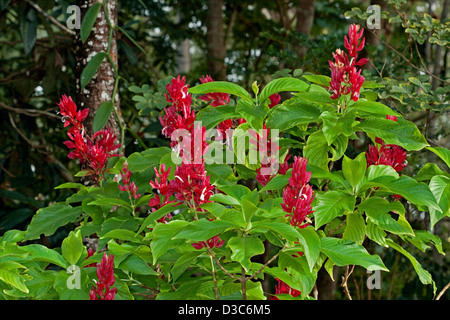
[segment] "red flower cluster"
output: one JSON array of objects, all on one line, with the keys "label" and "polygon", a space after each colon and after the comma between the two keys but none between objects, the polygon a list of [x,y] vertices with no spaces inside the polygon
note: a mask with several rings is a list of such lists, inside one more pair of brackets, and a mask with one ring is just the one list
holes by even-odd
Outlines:
[{"label": "red flower cluster", "polygon": [[[168,102],[172,103],[172,107],[166,108],[166,118],[160,118],[162,124],[165,125],[165,120],[169,117],[175,118],[182,122],[186,120],[181,126],[179,123],[170,123],[163,129],[163,133],[172,132],[172,148],[178,152],[183,159],[182,164],[175,169],[175,178],[167,184],[167,178],[170,170],[164,173],[165,167],[160,175],[156,175],[162,179],[159,183],[151,183],[152,187],[157,188],[164,200],[162,202],[159,196],[155,196],[149,203],[150,206],[161,206],[167,203],[168,199],[172,194],[180,202],[185,202],[193,209],[198,210],[200,205],[207,202],[212,194],[213,187],[210,183],[205,168],[203,156],[209,146],[206,140],[206,128],[203,126],[194,126],[195,116],[195,112],[191,110],[191,97],[188,91],[188,87],[185,83],[185,79],[178,76],[166,87],[169,94],[166,98]],[[187,130],[186,135],[174,138],[173,132],[177,129],[183,129]],[[183,118],[181,114],[190,116]],[[225,97],[220,96],[221,99]]]},{"label": "red flower cluster", "polygon": [[270,102],[269,107],[270,109],[277,105],[277,103],[278,105],[281,99],[281,96],[277,93],[270,95],[269,98]]},{"label": "red flower cluster", "polygon": [[[159,171],[155,167],[154,169],[156,177],[154,181],[149,181],[152,188],[156,189],[157,193],[156,192],[154,196],[149,202],[149,207],[151,207],[153,212],[157,210],[170,203],[174,203],[176,201],[170,200],[170,196],[174,193],[170,190],[169,185],[168,177],[171,169],[170,166],[167,171],[164,162]],[[157,220],[159,222],[167,223],[167,220],[172,218],[172,214],[169,214]]]},{"label": "red flower cluster", "polygon": [[[288,294],[292,296],[292,297],[296,297],[302,294],[301,293],[301,292],[297,290],[293,289],[288,285],[284,282],[278,279],[276,279],[277,281],[277,285],[275,286],[276,292],[275,290],[275,295],[282,294]],[[278,300],[280,299],[275,296],[273,296],[272,295],[271,300]]]},{"label": "red flower cluster", "polygon": [[286,217],[288,217],[292,226],[297,226],[301,229],[309,225],[303,223],[307,215],[312,213],[311,205],[314,198],[312,187],[308,183],[311,177],[311,172],[306,171],[307,159],[299,157],[294,157],[294,162],[292,171],[292,175],[289,179],[289,182],[283,192],[283,202],[281,205],[283,209],[287,213]]},{"label": "red flower cluster", "polygon": [[124,161],[123,166],[123,167],[120,171],[120,172],[124,186],[120,185],[117,187],[122,191],[124,191],[130,193],[129,198],[133,197],[133,198],[137,200],[141,197],[141,194],[137,194],[137,187],[135,183],[133,182],[130,183],[131,174],[132,174],[130,170],[128,168],[128,163]]},{"label": "red flower cluster", "polygon": [[111,288],[112,285],[114,285],[115,279],[113,265],[114,256],[112,255],[109,256],[105,253],[100,264],[97,267],[97,272],[98,282],[96,282],[97,288],[95,288],[95,284],[89,294],[90,300],[114,300],[115,296],[117,292],[117,288]]},{"label": "red flower cluster", "polygon": [[[386,165],[390,166],[396,170],[396,172],[400,172],[407,164],[406,159],[406,150],[401,147],[397,145],[389,144],[385,144],[383,140],[376,136],[375,142],[381,146],[379,147],[376,145],[371,145],[366,153],[367,166],[374,165]],[[394,121],[397,121],[397,117],[393,116],[387,115],[387,119]]]},{"label": "red flower cluster", "polygon": [[[174,131],[178,129],[184,129],[190,132],[193,128],[195,117],[195,112],[191,108],[192,99],[190,94],[188,93],[189,85],[185,85],[185,76],[180,79],[180,75],[176,78],[173,78],[170,84],[167,85],[166,88],[169,94],[165,94],[167,101],[172,104],[164,109],[165,113],[164,117],[160,116],[160,122],[163,127],[162,132],[166,137],[171,138]],[[180,142],[176,140],[171,142],[171,147],[174,147]]]},{"label": "red flower cluster", "polygon": [[195,249],[199,250],[206,246],[210,248],[214,248],[215,247],[219,248],[224,245],[224,240],[220,240],[222,239],[218,235],[215,236],[209,239],[205,242],[206,241],[201,241],[197,243],[192,243],[192,245]]},{"label": "red flower cluster", "polygon": [[365,79],[361,74],[361,70],[357,70],[356,66],[360,67],[367,63],[368,59],[364,58],[357,61],[358,52],[364,48],[365,38],[362,38],[364,29],[358,25],[353,24],[349,26],[348,39],[345,35],[344,44],[349,53],[348,55],[338,48],[333,55],[335,62],[329,61],[331,76],[330,88],[332,92],[331,99],[336,99],[344,95],[350,94],[353,101],[357,101],[359,98],[359,91]]},{"label": "red flower cluster", "polygon": [[186,202],[192,209],[199,210],[199,205],[209,202],[209,199],[213,193],[214,186],[210,185],[210,176],[207,176],[204,163],[200,164],[183,164],[177,167],[175,173],[175,179],[170,181],[169,190],[174,194],[176,199],[180,202]]},{"label": "red flower cluster", "polygon": [[120,147],[120,144],[115,144],[116,136],[112,133],[110,129],[101,130],[97,132],[91,137],[86,134],[85,129],[82,123],[86,118],[90,110],[88,109],[77,111],[77,107],[71,97],[63,96],[58,105],[60,108],[60,112],[63,118],[65,128],[70,125],[72,126],[67,133],[70,139],[63,143],[70,149],[75,149],[68,154],[69,159],[78,158],[81,165],[84,165],[89,172],[89,175],[96,175],[97,178],[104,174],[108,159],[115,156],[119,156],[119,154],[112,154],[112,152]]}]

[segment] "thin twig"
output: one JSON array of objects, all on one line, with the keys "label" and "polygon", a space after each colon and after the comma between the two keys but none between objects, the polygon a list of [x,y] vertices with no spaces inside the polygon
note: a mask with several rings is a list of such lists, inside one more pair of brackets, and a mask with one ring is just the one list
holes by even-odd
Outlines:
[{"label": "thin twig", "polygon": [[342,277],[342,282],[341,286],[343,289],[346,295],[349,300],[352,300],[352,298],[349,291],[347,283],[349,277],[352,273],[354,271],[355,265],[352,266],[351,271],[349,264],[346,268],[345,276]]},{"label": "thin twig", "polygon": [[227,270],[226,270],[217,258],[209,247],[210,246],[206,245],[206,248],[208,252],[213,258],[216,262],[220,269],[225,272],[225,274],[233,279],[238,280],[242,279],[241,278],[236,276],[232,274]]},{"label": "thin twig", "polygon": [[61,117],[57,115],[43,110],[31,109],[16,108],[8,105],[2,102],[0,102],[0,107],[12,111],[16,113],[24,114],[28,116],[37,117],[44,115],[52,118],[59,119]]},{"label": "thin twig", "polygon": [[450,288],[450,281],[441,291],[438,295],[435,300],[440,300],[440,299],[445,292],[446,290]]},{"label": "thin twig", "polygon": [[73,36],[77,35],[76,34],[76,32],[72,30],[69,29],[65,26],[59,22],[52,16],[43,10],[39,5],[35,3],[30,0],[25,0],[25,2],[26,2],[32,6],[33,8],[43,15],[57,26],[63,30],[65,32]]}]

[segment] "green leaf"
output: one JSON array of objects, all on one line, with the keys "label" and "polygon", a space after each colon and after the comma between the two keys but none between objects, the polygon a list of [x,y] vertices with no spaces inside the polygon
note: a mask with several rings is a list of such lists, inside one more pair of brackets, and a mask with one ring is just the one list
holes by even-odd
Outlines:
[{"label": "green leaf", "polygon": [[42,233],[47,236],[53,235],[58,228],[76,220],[82,213],[82,207],[73,207],[65,203],[58,203],[51,206],[45,208],[39,209],[32,219],[28,227],[24,240],[31,240],[38,239]]},{"label": "green leaf", "polygon": [[57,252],[42,245],[36,244],[32,244],[23,247],[24,250],[29,253],[26,259],[28,261],[41,261],[51,263],[55,265],[59,266],[65,269],[69,266],[69,263]]},{"label": "green leaf", "polygon": [[[371,197],[363,202],[358,206],[359,210],[364,211],[369,219],[374,223],[384,230],[396,234],[404,234],[415,235],[411,227],[404,217],[405,210],[401,202],[396,201],[391,203],[385,199],[378,197]],[[392,211],[400,215],[397,221],[388,213]]]},{"label": "green leaf", "polygon": [[171,238],[174,239],[186,239],[194,241],[205,241],[223,232],[227,229],[234,226],[233,224],[227,221],[221,220],[216,220],[210,221],[203,218],[189,223],[177,232],[178,233]]},{"label": "green leaf", "polygon": [[441,158],[446,164],[450,169],[450,150],[442,147],[427,147],[427,149],[433,152]]},{"label": "green leaf", "polygon": [[292,255],[285,252],[280,252],[278,263],[279,267],[287,270],[288,273],[291,274],[293,280],[300,285],[301,297],[306,297],[310,293],[314,286],[317,277],[317,273],[309,270],[308,265],[304,257],[293,257]]},{"label": "green leaf", "polygon": [[120,206],[126,209],[130,212],[132,212],[133,211],[131,205],[127,202],[118,198],[99,198],[87,204],[90,205],[106,205],[113,206],[115,205]]},{"label": "green leaf", "polygon": [[372,101],[357,101],[349,107],[351,113],[353,113],[357,116],[361,118],[366,118],[375,116],[379,116],[384,119],[387,115],[399,116],[397,113],[387,106],[378,102]]},{"label": "green leaf", "polygon": [[57,186],[57,187],[54,188],[56,189],[73,188],[86,190],[87,192],[88,188],[86,186],[80,183],[67,182]]},{"label": "green leaf", "polygon": [[68,237],[63,240],[61,247],[62,255],[67,262],[71,265],[76,265],[83,251],[84,246],[82,242],[81,231],[77,230],[76,232],[71,231],[68,236]]},{"label": "green leaf", "polygon": [[[93,287],[89,287],[90,281],[87,270],[83,268],[79,269],[75,269],[78,274],[69,273],[65,271],[59,271],[56,276],[53,287],[58,292],[60,300],[89,300],[89,290]],[[69,279],[69,277],[76,277],[77,275],[79,278],[80,289],[74,288],[72,289],[68,288],[68,283],[70,283],[73,278]]]},{"label": "green leaf", "polygon": [[268,105],[254,105],[252,101],[245,100],[241,100],[237,102],[236,110],[247,122],[253,129],[258,130],[263,128],[263,121],[270,109],[269,109]]},{"label": "green leaf", "polygon": [[29,293],[29,289],[27,287],[24,282],[29,279],[16,272],[8,270],[2,269],[0,269],[0,280],[10,285],[14,288],[16,288],[21,291],[27,293]]},{"label": "green leaf", "polygon": [[368,238],[377,243],[381,246],[386,247],[388,247],[388,245],[385,238],[386,238],[386,234],[383,229],[374,223],[369,219],[367,219],[366,231],[367,233]]},{"label": "green leaf", "polygon": [[27,56],[31,51],[34,47],[37,37],[37,14],[35,8],[29,8],[25,15],[20,19],[20,30],[24,46],[25,55]]},{"label": "green leaf", "polygon": [[160,223],[156,224],[153,230],[153,238],[150,244],[151,249],[153,254],[153,265],[155,265],[159,258],[170,249],[175,248],[179,246],[186,241],[183,239],[172,239],[178,232],[182,228],[189,224],[189,222],[182,220],[172,220],[166,224]]},{"label": "green leaf", "polygon": [[434,208],[430,208],[430,227],[433,228],[436,223],[445,216],[450,216],[450,178],[446,176],[442,175],[438,175],[431,178],[429,185],[430,190],[434,196],[439,206],[442,211],[439,211]]},{"label": "green leaf", "polygon": [[80,34],[82,42],[83,43],[86,41],[89,36],[97,18],[99,12],[102,4],[100,3],[95,3],[88,9],[82,21],[81,26]]},{"label": "green leaf", "polygon": [[194,94],[198,94],[217,93],[215,92],[222,93],[226,93],[238,96],[246,100],[252,101],[250,94],[242,87],[236,84],[230,82],[222,81],[214,81],[198,85],[189,89],[189,93]]},{"label": "green leaf", "polygon": [[233,237],[229,239],[227,245],[232,251],[231,259],[240,263],[244,268],[247,272],[250,268],[252,263],[251,264],[250,258],[256,255],[262,254],[265,250],[264,245],[260,239],[246,236],[248,237]]},{"label": "green leaf", "polygon": [[249,188],[245,186],[241,185],[235,185],[233,186],[221,186],[217,187],[222,191],[228,195],[241,202],[242,197],[251,192]]},{"label": "green leaf", "polygon": [[241,116],[236,110],[236,106],[222,105],[217,107],[209,106],[200,110],[196,115],[196,121],[200,121],[207,129],[215,128],[218,124],[226,120],[231,119],[241,118]]},{"label": "green leaf", "polygon": [[357,212],[347,213],[346,218],[346,226],[345,230],[343,234],[343,239],[351,240],[358,244],[362,245],[365,238],[366,232],[366,227],[363,216],[359,212],[355,211]]},{"label": "green leaf", "polygon": [[354,189],[363,178],[365,174],[367,166],[366,157],[365,153],[362,152],[353,160],[344,155],[342,166],[343,173],[345,178],[350,184]]},{"label": "green leaf", "polygon": [[113,103],[110,101],[104,101],[100,106],[95,114],[93,121],[93,131],[96,132],[102,129],[106,124],[109,118],[114,107]]},{"label": "green leaf", "polygon": [[435,292],[436,290],[435,284],[430,273],[424,269],[422,267],[418,261],[407,251],[401,247],[401,246],[390,239],[386,239],[388,245],[392,248],[401,253],[407,258],[409,259],[419,277],[420,280],[422,284],[432,284]]},{"label": "green leaf", "polygon": [[306,124],[317,121],[322,111],[317,107],[311,104],[299,101],[299,100],[294,98],[284,102],[279,106],[274,108],[267,118],[266,122],[266,126],[272,129],[286,130],[295,126],[302,124]]},{"label": "green leaf", "polygon": [[253,223],[253,227],[250,232],[261,232],[266,233],[264,232],[272,231],[280,235],[285,239],[291,241],[296,241],[303,236],[293,227],[290,224],[278,222],[273,222],[267,223],[267,220],[263,220],[261,221],[257,221]]},{"label": "green leaf", "polygon": [[83,89],[89,82],[96,73],[106,56],[106,52],[98,52],[87,64],[83,70],[81,76],[81,89]]},{"label": "green leaf", "polygon": [[328,157],[328,146],[327,141],[322,131],[316,131],[308,137],[308,139],[303,151],[304,157],[308,158],[308,163],[316,166],[324,170],[328,171],[327,165],[329,160]]},{"label": "green leaf", "polygon": [[143,275],[158,275],[158,273],[149,266],[147,262],[146,262],[136,254],[131,254],[121,262],[118,268],[132,272],[136,274]]},{"label": "green leaf", "polygon": [[368,118],[353,128],[359,131],[364,131],[367,133],[383,139],[386,144],[393,144],[398,145],[409,151],[420,150],[429,145],[414,123],[400,118],[397,118],[397,122],[387,119]]},{"label": "green leaf", "polygon": [[116,229],[108,232],[102,235],[101,238],[112,238],[117,240],[141,243],[143,241],[143,237],[141,235],[137,234],[133,231],[125,229]]},{"label": "green leaf", "polygon": [[330,86],[331,78],[327,76],[321,75],[303,75],[304,78],[310,82],[324,86],[328,88]]},{"label": "green leaf", "polygon": [[356,200],[354,196],[350,195],[337,191],[328,191],[324,193],[316,193],[317,204],[313,206],[315,221],[315,228],[316,230],[325,224],[331,221],[335,218],[341,216],[346,212],[353,212],[354,210]]},{"label": "green leaf", "polygon": [[186,204],[179,205],[172,203],[170,203],[165,205],[159,209],[151,213],[144,221],[139,229],[137,233],[139,234],[145,229],[153,222],[176,210],[182,210],[187,208]]},{"label": "green leaf", "polygon": [[335,112],[325,111],[318,117],[323,121],[323,125],[322,130],[324,134],[327,141],[328,145],[330,145],[335,141],[338,136],[342,134],[346,137],[353,135],[353,129],[352,129],[355,116],[349,113],[342,115]]},{"label": "green leaf", "polygon": [[300,237],[298,238],[299,242],[303,247],[305,251],[304,253],[306,257],[309,267],[311,273],[316,262],[319,257],[320,253],[321,245],[320,239],[313,227],[309,226],[308,227],[300,229],[299,230]]},{"label": "green leaf", "polygon": [[171,270],[172,278],[173,282],[175,282],[191,265],[199,255],[203,254],[204,253],[200,250],[196,250],[192,252],[188,252],[184,254],[180,257],[178,259],[174,264]]},{"label": "green leaf", "polygon": [[282,77],[284,78],[279,78],[271,81],[266,85],[259,96],[259,102],[262,103],[273,94],[281,92],[290,91],[305,91],[308,89],[309,85],[303,81],[295,78],[287,77]]},{"label": "green leaf", "polygon": [[[171,149],[166,147],[161,147],[159,148],[152,148],[147,150],[143,152],[136,152],[130,155],[127,160],[129,166],[129,170],[134,173],[141,172],[145,170],[154,168],[159,166],[161,159],[166,155],[171,153]],[[171,172],[174,172],[175,168],[171,168]]]},{"label": "green leaf", "polygon": [[321,240],[321,251],[331,259],[337,266],[359,265],[371,271],[377,270],[390,271],[385,266],[381,259],[378,255],[370,255],[364,247],[350,240],[347,240],[330,237],[323,237]]},{"label": "green leaf", "polygon": [[273,190],[280,190],[284,188],[288,183],[290,176],[291,175],[285,174],[287,175],[278,174],[270,180],[259,192],[263,192]]},{"label": "green leaf", "polygon": [[391,175],[371,176],[368,175],[380,170],[372,170],[372,167],[380,167],[384,170],[388,166],[370,166],[367,171],[368,172],[366,181],[363,181],[362,185],[358,192],[360,192],[369,188],[381,188],[377,191],[386,191],[392,194],[398,194],[417,206],[426,206],[430,209],[434,209],[441,212],[441,209],[437,203],[435,197],[426,184],[417,182],[416,180],[405,175],[399,177],[391,167]]}]

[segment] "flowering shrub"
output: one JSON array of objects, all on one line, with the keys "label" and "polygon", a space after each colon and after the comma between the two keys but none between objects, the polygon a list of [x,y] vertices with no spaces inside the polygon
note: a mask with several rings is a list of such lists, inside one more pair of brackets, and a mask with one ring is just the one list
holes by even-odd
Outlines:
[{"label": "flowering shrub", "polygon": [[[5,297],[53,299],[311,299],[319,270],[323,267],[332,276],[333,267],[359,266],[371,270],[389,271],[379,256],[368,250],[368,243],[397,251],[410,261],[423,284],[435,287],[432,277],[400,243],[407,242],[424,249],[431,244],[442,254],[441,240],[426,230],[415,230],[405,215],[405,204],[412,205],[429,214],[432,227],[449,212],[448,177],[438,172],[422,171],[415,177],[398,174],[405,167],[408,154],[425,148],[435,153],[449,165],[449,149],[430,147],[415,125],[388,107],[371,99],[373,91],[379,84],[365,81],[359,68],[368,61],[357,57],[364,46],[363,29],[352,24],[345,39],[346,53],[339,48],[330,62],[331,76],[306,74],[301,77],[284,77],[270,81],[260,92],[258,84],[253,85],[253,95],[236,84],[214,80],[208,76],[200,78],[200,84],[190,88],[184,77],[175,76],[167,86],[165,94],[168,104],[159,119],[171,147],[150,148],[126,157],[113,153],[119,146],[114,144],[115,138],[107,128],[88,137],[82,125],[88,111],[78,110],[71,98],[64,96],[59,104],[69,138],[64,144],[71,150],[68,157],[79,160],[85,174],[94,175],[96,184],[65,183],[57,187],[76,189],[75,193],[64,201],[39,210],[25,231],[9,230],[0,240],[0,281]],[[51,250],[42,245],[26,242],[54,234],[57,229],[68,224],[75,229],[64,239],[60,250]],[[357,133],[363,133],[374,142],[366,151],[350,158],[349,141],[359,139]],[[270,290],[264,289],[261,280],[265,277],[272,279]],[[280,92],[291,92],[290,97],[282,101]]]}]

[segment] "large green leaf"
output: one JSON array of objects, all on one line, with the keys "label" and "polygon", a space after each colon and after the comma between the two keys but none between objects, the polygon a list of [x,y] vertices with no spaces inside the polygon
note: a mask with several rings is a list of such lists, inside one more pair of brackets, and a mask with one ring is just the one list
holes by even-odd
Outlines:
[{"label": "large green leaf", "polygon": [[284,78],[279,78],[272,81],[267,84],[261,92],[259,96],[259,102],[262,103],[273,94],[286,91],[305,91],[308,89],[309,85],[303,81],[296,78],[286,77],[282,77]]},{"label": "large green leaf", "polygon": [[232,251],[231,259],[240,263],[244,268],[247,272],[250,268],[251,264],[250,258],[256,255],[262,254],[265,250],[264,245],[259,238],[250,237],[233,237],[228,241],[227,245]]},{"label": "large green leaf", "polygon": [[176,240],[172,238],[184,227],[190,223],[183,220],[172,220],[166,224],[162,223],[157,223],[153,230],[153,238],[150,244],[153,255],[153,264],[155,264],[161,256],[169,250],[179,246],[186,241],[183,239],[178,239]]},{"label": "large green leaf", "polygon": [[[415,235],[411,227],[405,218],[404,214],[405,210],[401,202],[397,201],[390,203],[385,199],[378,197],[371,197],[358,205],[359,210],[364,211],[369,219],[374,223],[384,230],[396,234],[404,234]],[[399,215],[398,219],[396,220],[388,213],[394,212]]]},{"label": "large green leaf", "polygon": [[376,116],[380,116],[384,119],[386,115],[398,116],[398,114],[390,108],[378,102],[372,101],[360,101],[362,100],[356,102],[349,107],[350,111],[356,115],[361,118],[366,118]]},{"label": "large green leaf", "polygon": [[346,214],[346,225],[345,230],[343,234],[343,239],[351,240],[358,244],[362,245],[365,238],[366,232],[366,225],[363,217],[361,213],[357,211]]},{"label": "large green leaf", "polygon": [[323,121],[323,125],[322,130],[324,134],[327,141],[328,145],[331,145],[339,135],[343,134],[346,138],[353,134],[353,126],[355,115],[348,113],[344,115],[335,112],[329,111],[324,111],[319,118]]},{"label": "large green leaf", "polygon": [[79,259],[83,251],[84,246],[82,242],[81,231],[77,230],[76,232],[71,231],[68,237],[64,239],[62,243],[61,248],[62,255],[67,262],[72,265],[75,265]]},{"label": "large green leaf", "polygon": [[354,128],[356,130],[360,130],[380,138],[383,139],[386,144],[394,144],[402,147],[409,151],[416,150],[420,150],[429,145],[414,123],[397,117],[397,122],[388,119],[368,118]]},{"label": "large green leaf", "polygon": [[41,261],[53,264],[59,266],[63,268],[68,268],[69,264],[57,251],[50,249],[42,245],[38,244],[30,244],[32,245],[23,246],[22,249],[29,253],[27,257],[26,256],[26,261]]},{"label": "large green leaf", "polygon": [[446,176],[442,175],[437,175],[430,179],[429,187],[437,202],[439,207],[442,211],[441,212],[435,208],[430,208],[430,220],[431,228],[441,219],[445,216],[450,216],[450,178]]},{"label": "large green leaf", "polygon": [[316,166],[324,170],[328,171],[327,165],[329,160],[328,155],[328,146],[327,141],[322,131],[316,131],[308,137],[308,139],[303,151],[304,157],[307,157],[308,163]]},{"label": "large green leaf", "polygon": [[359,265],[371,271],[376,270],[380,270],[389,271],[384,264],[378,255],[370,255],[364,247],[350,240],[339,239],[332,237],[323,237],[321,240],[321,251],[331,259],[337,266]]},{"label": "large green leaf", "polygon": [[45,208],[39,209],[32,219],[30,224],[27,229],[27,232],[25,236],[24,240],[29,240],[38,239],[42,233],[47,236],[53,235],[58,228],[76,220],[82,213],[82,207],[73,207],[65,203],[58,203],[51,206]]},{"label": "large green leaf", "polygon": [[227,221],[221,220],[216,220],[210,221],[206,219],[200,219],[189,223],[180,230],[177,234],[172,237],[172,239],[187,239],[195,241],[205,241],[223,232],[227,229],[235,225]]},{"label": "large green leaf", "polygon": [[320,239],[313,227],[309,226],[308,227],[300,229],[299,230],[300,237],[298,238],[300,243],[303,247],[305,251],[304,253],[306,257],[309,267],[311,273],[318,258],[319,258],[321,245]]},{"label": "large green leaf", "polygon": [[194,94],[199,94],[216,93],[214,92],[232,94],[247,100],[251,101],[252,99],[249,93],[242,87],[236,84],[230,82],[222,81],[214,81],[212,82],[204,83],[196,86],[189,89],[189,93]]},{"label": "large green leaf", "polygon": [[[359,192],[367,190],[369,188],[379,188],[378,190],[386,191],[392,194],[398,194],[417,206],[426,206],[430,209],[434,209],[441,212],[441,209],[437,203],[433,194],[425,183],[420,183],[413,179],[405,175],[399,176],[395,171],[390,170],[385,166],[370,166],[367,171],[366,177],[360,187]],[[379,167],[373,169],[372,167]]]},{"label": "large green leaf", "polygon": [[428,147],[427,149],[433,152],[441,158],[446,164],[450,169],[450,150],[446,148],[440,147]]},{"label": "large green leaf", "polygon": [[[153,168],[158,166],[163,156],[170,153],[171,149],[164,147],[154,148],[149,149],[144,152],[136,152],[130,155],[127,160],[129,166],[129,170],[133,172],[133,173],[137,172],[141,172],[147,169]],[[172,172],[174,172],[175,168],[171,168]]]},{"label": "large green leaf", "polygon": [[282,130],[286,130],[297,125],[302,124],[306,124],[317,121],[321,113],[321,111],[318,107],[308,103],[302,102],[294,98],[284,102],[279,106],[274,108],[272,112],[269,114],[266,122],[266,126],[270,128]]},{"label": "large green leaf", "polygon": [[317,193],[316,196],[317,203],[313,206],[315,221],[315,226],[316,230],[325,224],[331,221],[335,218],[341,216],[347,212],[353,212],[355,205],[356,200],[354,196],[350,195],[337,191],[328,191],[324,193]]},{"label": "large green leaf", "polygon": [[12,270],[0,269],[0,281],[2,281],[23,292],[28,293],[29,293],[29,289],[27,287],[24,282],[30,278],[28,278],[20,274],[16,270]]},{"label": "large green leaf", "polygon": [[202,122],[202,125],[206,127],[206,129],[210,129],[216,127],[220,123],[226,120],[230,119],[241,118],[241,115],[236,111],[236,107],[227,105],[217,106],[218,107],[209,106],[199,111],[196,115],[196,121]]},{"label": "large green leaf", "polygon": [[435,284],[430,273],[422,267],[420,263],[406,250],[396,243],[390,239],[386,239],[387,243],[390,247],[403,254],[405,257],[409,259],[419,277],[420,280],[422,284],[432,284],[435,292],[436,290]]},{"label": "large green leaf", "polygon": [[363,178],[365,174],[367,166],[366,157],[365,153],[362,152],[353,160],[344,155],[342,163],[342,170],[345,178],[350,184],[354,189]]}]

